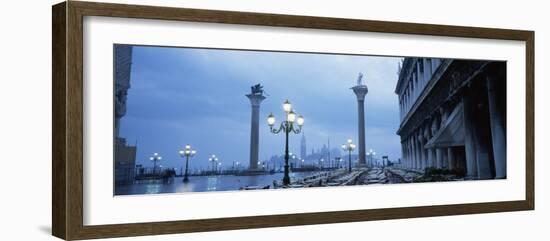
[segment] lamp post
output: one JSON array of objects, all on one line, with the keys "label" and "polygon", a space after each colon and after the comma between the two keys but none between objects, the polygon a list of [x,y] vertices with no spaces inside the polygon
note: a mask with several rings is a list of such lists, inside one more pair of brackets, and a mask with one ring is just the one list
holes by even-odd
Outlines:
[{"label": "lamp post", "polygon": [[376,155],[376,152],[371,149],[370,149],[368,153],[367,154],[371,166],[374,166],[374,162],[373,164],[374,159],[374,155]]},{"label": "lamp post", "polygon": [[153,161],[154,165],[153,170],[153,174],[157,173],[156,172],[157,162],[162,160],[162,158],[158,153],[154,153],[153,156],[150,157],[150,160]]},{"label": "lamp post", "polygon": [[287,99],[283,104],[283,109],[287,118],[280,124],[279,128],[275,129],[273,128],[276,121],[275,117],[272,112],[268,117],[267,120],[269,126],[272,133],[277,134],[284,130],[285,136],[285,161],[284,170],[283,185],[290,185],[289,168],[289,134],[292,132],[296,134],[300,134],[304,122],[304,118],[300,115],[297,117],[296,113],[292,109],[292,105]]},{"label": "lamp post", "polygon": [[217,159],[216,155],[212,154],[210,158],[209,159],[209,160],[212,164],[212,173],[214,174],[217,167],[216,168],[216,164],[218,161],[218,157]]},{"label": "lamp post", "polygon": [[188,166],[189,158],[194,156],[196,154],[196,150],[192,149],[190,145],[188,144],[187,143],[184,149],[179,151],[180,156],[186,158],[185,168],[184,179],[183,177],[183,182],[187,182],[189,181],[188,176]]},{"label": "lamp post", "polygon": [[343,144],[342,147],[343,150],[348,152],[348,162],[349,166],[348,167],[348,171],[351,172],[352,170],[351,159],[351,155],[352,151],[356,148],[356,145],[352,143],[352,140],[350,139],[348,139],[346,144]]}]

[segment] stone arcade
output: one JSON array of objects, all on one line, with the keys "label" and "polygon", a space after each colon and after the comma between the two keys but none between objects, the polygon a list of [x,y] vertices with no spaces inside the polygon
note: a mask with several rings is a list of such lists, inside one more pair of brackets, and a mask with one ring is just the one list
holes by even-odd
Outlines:
[{"label": "stone arcade", "polygon": [[399,77],[395,92],[399,97],[400,117],[400,124],[397,133],[401,138],[403,162],[404,167],[411,169],[424,170],[429,167],[464,172],[469,179],[478,179],[506,178],[506,63],[497,61],[481,61],[423,58],[405,58],[399,71]]}]

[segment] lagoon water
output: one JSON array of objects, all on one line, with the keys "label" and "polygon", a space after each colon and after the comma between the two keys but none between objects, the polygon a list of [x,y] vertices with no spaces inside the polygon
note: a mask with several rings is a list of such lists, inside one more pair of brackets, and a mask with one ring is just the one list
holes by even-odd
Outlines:
[{"label": "lagoon water", "polygon": [[[259,186],[261,187],[269,185],[273,188],[272,184],[274,180],[281,181],[283,177],[284,173],[276,173],[272,174],[249,176],[219,175],[217,176],[189,176],[189,182],[185,183],[182,182],[183,177],[175,177],[172,182],[167,183],[148,181],[126,185],[119,185],[115,186],[115,195],[149,194],[171,193],[194,192],[221,191],[239,190],[240,188],[248,186]],[[300,173],[290,173],[291,180],[312,175],[316,172],[302,172]]]}]

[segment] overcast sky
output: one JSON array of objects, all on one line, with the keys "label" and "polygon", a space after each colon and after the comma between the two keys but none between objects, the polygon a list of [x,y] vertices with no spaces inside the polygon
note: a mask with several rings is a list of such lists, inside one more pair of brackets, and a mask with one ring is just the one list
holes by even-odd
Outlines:
[{"label": "overcast sky", "polygon": [[[226,168],[234,161],[248,164],[249,154],[251,106],[246,94],[250,92],[250,86],[261,82],[267,95],[261,106],[260,113],[260,160],[267,160],[273,155],[281,155],[284,150],[284,134],[275,135],[270,133],[265,119],[272,111],[279,122],[283,116],[282,103],[288,98],[297,112],[305,117],[304,131],[306,136],[308,153],[314,148],[320,148],[330,137],[331,147],[338,147],[349,138],[357,142],[357,104],[355,96],[350,88],[355,85],[358,73],[363,72],[365,81],[369,89],[365,102],[366,120],[366,138],[367,150],[373,148],[379,156],[388,154],[392,161],[400,157],[400,140],[395,133],[399,124],[398,101],[394,91],[397,80],[397,68],[400,58],[384,57],[228,50],[155,47],[134,47],[130,89],[127,98],[127,115],[122,118],[120,135],[133,145],[137,141],[137,164],[152,165],[148,158],[156,151],[163,157],[162,167],[181,167],[183,162],[177,153],[188,142],[199,152],[190,162],[191,167],[206,167],[208,157],[215,153]],[[292,152],[299,153],[301,135],[291,135],[290,148]]]}]

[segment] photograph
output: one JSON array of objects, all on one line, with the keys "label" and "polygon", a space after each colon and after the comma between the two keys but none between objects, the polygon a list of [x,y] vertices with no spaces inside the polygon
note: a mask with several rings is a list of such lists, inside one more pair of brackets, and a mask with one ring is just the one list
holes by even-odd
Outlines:
[{"label": "photograph", "polygon": [[357,54],[165,46],[113,44],[113,97],[114,195],[134,195],[226,191],[275,190],[322,187],[342,188],[348,186],[494,180],[507,178],[506,113],[507,62],[499,60],[447,58],[423,56],[386,56]]}]

